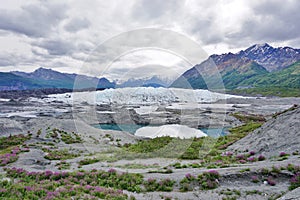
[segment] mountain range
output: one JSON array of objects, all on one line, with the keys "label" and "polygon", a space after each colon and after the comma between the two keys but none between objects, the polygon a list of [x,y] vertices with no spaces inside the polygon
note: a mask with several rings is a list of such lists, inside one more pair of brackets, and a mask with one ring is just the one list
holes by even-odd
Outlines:
[{"label": "mountain range", "polygon": [[[218,55],[211,55],[208,59],[186,71],[171,84],[171,87],[202,89],[211,89],[211,90],[224,88],[228,91],[240,93],[259,93],[271,95],[288,96],[287,92],[293,91],[293,95],[300,96],[300,50],[289,47],[283,47],[275,48],[267,44],[257,44],[235,54],[229,53]],[[269,94],[265,92],[269,90]]]},{"label": "mountain range", "polygon": [[[0,90],[21,90],[43,88],[57,88],[74,89],[97,88],[97,89],[114,88],[116,83],[110,81],[105,78],[99,78],[82,75],[65,73],[58,72],[51,69],[40,68],[30,73],[21,72],[17,71],[9,72],[3,73],[5,72],[0,72]],[[81,84],[75,84],[79,82]]]},{"label": "mountain range", "polygon": [[275,48],[266,43],[264,44],[257,44],[250,47],[237,53],[227,53],[219,55],[215,54],[211,55],[208,59],[186,71],[173,82],[171,80],[156,76],[145,78],[133,78],[118,84],[112,82],[105,78],[99,78],[82,75],[58,72],[51,69],[40,68],[31,73],[27,73],[18,71],[6,72],[0,72],[0,90],[21,90],[41,88],[55,88],[78,89],[95,88],[100,89],[120,87],[135,87],[139,86],[148,87],[169,87],[182,88],[203,89],[218,90],[224,88],[229,92],[243,94],[251,93],[256,94],[284,96],[300,96],[300,50],[289,47],[283,47]]}]

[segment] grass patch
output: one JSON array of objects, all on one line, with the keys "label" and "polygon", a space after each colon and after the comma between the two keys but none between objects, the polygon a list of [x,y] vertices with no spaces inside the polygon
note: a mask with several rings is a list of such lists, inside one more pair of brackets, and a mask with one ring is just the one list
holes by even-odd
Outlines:
[{"label": "grass patch", "polygon": [[219,180],[220,176],[218,172],[214,170],[210,170],[212,171],[204,172],[203,173],[198,175],[198,180],[201,187],[205,190],[214,189],[218,187],[219,183],[218,182],[218,178]]},{"label": "grass patch", "polygon": [[259,87],[261,88],[257,88],[239,89],[235,89],[229,92],[233,94],[244,95],[258,95],[269,96],[288,97],[300,97],[300,92],[298,88],[294,88],[288,87],[289,88],[283,87]]},{"label": "grass patch", "polygon": [[162,170],[152,170],[147,173],[158,173],[165,174],[169,174],[173,173],[173,170],[169,168],[168,169]]},{"label": "grass patch", "polygon": [[107,171],[98,170],[84,171],[84,170],[72,172],[54,172],[50,171],[40,172],[29,172],[23,169],[11,168],[12,169],[6,168],[7,177],[9,177],[12,181],[0,181],[0,197],[4,199],[55,199],[59,200],[64,199],[106,199],[119,200],[136,199],[133,197],[129,197],[123,190],[137,193],[151,191],[163,191],[168,192],[173,191],[173,187],[176,181],[169,179],[152,179],[144,180],[144,175],[132,173],[119,173],[114,169],[110,169]]},{"label": "grass patch", "polygon": [[101,160],[97,158],[85,158],[84,160],[80,160],[79,163],[80,166],[85,165],[87,165],[99,162]]},{"label": "grass patch", "polygon": [[127,151],[138,153],[147,153],[155,151],[164,147],[169,144],[172,140],[172,138],[168,136],[166,137],[159,137],[152,139],[141,141],[135,144],[131,144],[125,145]]},{"label": "grass patch", "polygon": [[253,122],[262,122],[260,123],[266,122],[266,120],[262,115],[246,114],[238,113],[234,113],[230,115],[236,118],[242,122],[246,123]]},{"label": "grass patch", "polygon": [[218,149],[225,149],[232,144],[246,136],[251,132],[258,128],[262,126],[262,123],[258,122],[249,122],[249,123],[236,127],[229,129],[230,132],[231,133],[223,137],[218,138],[218,140],[215,146]]},{"label": "grass patch", "polygon": [[23,143],[31,138],[32,137],[28,135],[24,135],[20,134],[18,135],[13,135],[13,136],[11,135],[7,137],[1,137],[0,140],[0,150],[4,150],[5,149],[13,146],[22,145]]},{"label": "grass patch", "polygon": [[[76,132],[69,133],[63,130],[57,129],[58,128],[53,128],[51,131],[46,134],[46,138],[52,138],[56,140],[62,139],[60,140],[67,144],[82,143],[83,141],[79,135],[80,134],[74,133]],[[49,130],[48,128],[47,130]]]},{"label": "grass patch", "polygon": [[52,150],[44,148],[43,147],[43,151],[47,153],[44,157],[45,158],[49,160],[62,160],[71,159],[79,156],[79,154],[70,153],[67,149],[56,150]]},{"label": "grass patch", "polygon": [[295,104],[290,108],[280,112],[277,112],[271,117],[276,119],[279,115],[280,115],[290,111],[292,111],[298,108],[300,106],[296,104]]},{"label": "grass patch", "polygon": [[71,167],[70,163],[67,163],[66,161],[62,161],[58,163],[55,165],[59,170],[66,170],[70,169],[70,165]]},{"label": "grass patch", "polygon": [[149,165],[136,163],[132,163],[130,164],[119,165],[115,166],[115,167],[127,169],[145,169],[152,168],[156,168],[161,167],[157,164],[155,164]]}]

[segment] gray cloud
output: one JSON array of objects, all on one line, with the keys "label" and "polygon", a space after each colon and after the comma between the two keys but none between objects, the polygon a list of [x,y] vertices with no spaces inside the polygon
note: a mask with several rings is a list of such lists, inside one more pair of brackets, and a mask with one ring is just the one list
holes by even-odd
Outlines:
[{"label": "gray cloud", "polygon": [[72,43],[65,40],[59,39],[53,40],[55,39],[46,39],[38,42],[34,42],[33,45],[37,46],[46,50],[51,55],[69,55],[74,51],[76,47]]},{"label": "gray cloud", "polygon": [[284,41],[291,40],[299,38],[300,26],[299,22],[300,20],[300,14],[299,9],[300,5],[300,1],[292,0],[283,2],[278,0],[274,1],[264,1],[260,4],[258,4],[253,7],[254,15],[250,17],[247,21],[245,21],[240,32],[232,36],[231,41],[243,39],[250,40],[253,44],[253,40],[256,44],[257,41],[262,42],[269,42]]},{"label": "gray cloud", "polygon": [[17,54],[11,53],[6,53],[4,54],[0,54],[0,67],[12,66],[16,66],[22,64],[26,65],[29,64],[29,65],[33,62],[37,62],[40,60],[37,58],[27,57],[24,55]]},{"label": "gray cloud", "polygon": [[82,41],[73,41],[65,39],[60,38],[57,38],[53,39],[40,39],[39,41],[35,41],[30,44],[32,45],[31,52],[36,56],[42,57],[45,59],[49,59],[58,58],[61,56],[68,56],[68,57],[77,61],[85,61],[91,52],[94,47],[94,46],[89,43],[90,42]]},{"label": "gray cloud", "polygon": [[5,9],[0,10],[0,29],[17,33],[25,35],[31,37],[43,37],[51,33],[55,29],[56,29],[58,24],[66,17],[66,5],[62,4],[53,4],[46,1],[42,1],[41,3],[35,4],[31,4],[23,6],[20,10],[3,10]]},{"label": "gray cloud", "polygon": [[9,55],[5,54],[7,55],[0,55],[0,65],[1,67],[10,66],[16,65],[19,61],[15,56]]},{"label": "gray cloud", "polygon": [[85,18],[74,18],[68,22],[64,27],[68,32],[76,32],[81,30],[84,29],[88,28],[91,24],[90,21]]},{"label": "gray cloud", "polygon": [[[144,46],[174,48],[172,44],[177,44],[179,49],[185,52],[191,52],[191,48],[186,48],[176,41],[169,39],[168,35],[158,35],[154,36],[148,33],[128,37],[110,44],[97,51],[97,45],[101,44],[110,39],[114,36],[125,32],[142,28],[159,28],[179,32],[201,44],[204,49],[208,49],[208,54],[230,52],[235,52],[257,43],[267,42],[276,45],[281,44],[300,48],[300,12],[298,12],[300,1],[296,0],[287,0],[283,2],[279,0],[257,0],[247,1],[233,0],[229,1],[217,0],[191,0],[187,1],[177,0],[170,0],[166,1],[156,0],[151,1],[145,0],[113,0],[109,2],[88,0],[82,1],[64,1],[66,4],[61,4],[57,1],[41,1],[31,0],[36,3],[20,2],[15,6],[3,4],[0,5],[0,66],[17,66],[21,68],[25,63],[31,66],[44,65],[53,68],[57,65],[72,72],[79,62],[85,61],[84,65],[92,67],[86,71],[93,74],[93,67],[102,68],[127,50],[140,44]],[[149,64],[145,62],[145,55],[139,58],[142,67]],[[115,69],[114,76],[122,75],[123,71]],[[203,56],[197,55],[200,63]]]},{"label": "gray cloud", "polygon": [[148,1],[150,0],[140,0],[135,2],[135,4],[132,11],[132,14],[135,19],[152,20],[157,19],[161,17],[170,13],[174,14],[183,6],[185,1],[181,0],[171,0],[167,1],[155,0]]}]

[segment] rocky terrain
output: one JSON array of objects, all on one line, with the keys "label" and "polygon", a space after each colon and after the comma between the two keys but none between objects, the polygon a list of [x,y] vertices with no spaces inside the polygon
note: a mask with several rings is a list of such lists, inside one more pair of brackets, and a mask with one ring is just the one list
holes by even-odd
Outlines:
[{"label": "rocky terrain", "polygon": [[248,149],[255,149],[259,153],[264,153],[266,156],[271,157],[277,155],[281,152],[285,152],[291,154],[296,151],[299,151],[300,137],[299,126],[300,128],[300,108],[296,108],[294,109],[290,109],[290,111],[280,114],[276,114],[272,116],[272,118],[261,127],[257,129],[250,134],[245,137],[229,147],[230,150],[239,151],[245,151]]},{"label": "rocky terrain", "polygon": [[[5,171],[4,167],[12,169],[13,167],[20,168],[29,172],[42,173],[48,170],[55,172],[84,170],[83,176],[88,176],[88,172],[94,169],[106,171],[114,169],[118,174],[125,172],[131,174],[139,173],[145,182],[135,183],[135,188],[117,185],[118,181],[112,183],[111,188],[121,189],[123,196],[134,199],[280,199],[299,199],[300,193],[299,189],[291,189],[291,178],[297,175],[299,168],[299,124],[300,108],[293,104],[300,104],[300,98],[238,98],[220,99],[214,102],[194,104],[181,102],[176,102],[157,105],[109,105],[105,104],[93,105],[84,101],[75,103],[62,101],[54,98],[34,98],[18,100],[1,99],[0,130],[2,138],[18,138],[20,134],[29,136],[20,145],[16,153],[17,159],[11,158],[13,162],[2,163],[0,169],[2,180],[15,181],[18,187],[24,187],[16,180],[23,180],[22,176],[14,177],[10,175],[13,171]],[[161,146],[160,140],[141,138],[123,131],[103,130],[90,126],[98,123],[127,123],[164,125],[165,124],[180,124],[195,128],[228,127],[231,137],[221,137],[217,139],[201,138],[197,140],[186,140],[163,138],[167,143]],[[73,196],[84,198],[89,194],[84,192]],[[7,153],[5,148],[1,146],[0,155]],[[28,185],[32,186],[33,182],[23,179]],[[157,186],[153,181],[161,182],[162,186]],[[229,127],[241,127],[238,131]],[[193,147],[201,144],[200,149]],[[6,194],[0,191],[0,196]],[[208,177],[217,177],[212,179]]]}]

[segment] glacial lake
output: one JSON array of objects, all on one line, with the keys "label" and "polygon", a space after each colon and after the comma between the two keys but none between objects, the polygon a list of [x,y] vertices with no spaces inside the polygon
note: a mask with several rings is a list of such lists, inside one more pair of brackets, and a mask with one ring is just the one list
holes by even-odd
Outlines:
[{"label": "glacial lake", "polygon": [[[92,126],[103,130],[110,130],[121,131],[125,131],[130,133],[133,134],[135,133],[137,129],[148,126],[150,127],[153,126],[161,126],[159,125],[149,125],[131,124],[96,124]],[[228,131],[228,128],[226,127],[222,128],[198,128],[205,133],[209,136],[214,137],[224,136],[227,135]]]}]

